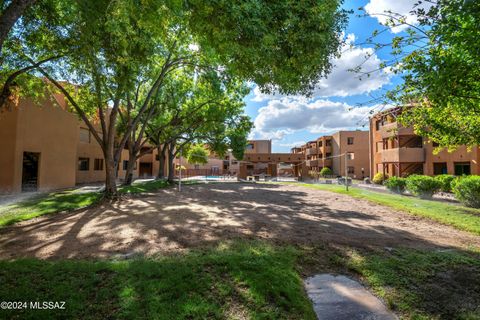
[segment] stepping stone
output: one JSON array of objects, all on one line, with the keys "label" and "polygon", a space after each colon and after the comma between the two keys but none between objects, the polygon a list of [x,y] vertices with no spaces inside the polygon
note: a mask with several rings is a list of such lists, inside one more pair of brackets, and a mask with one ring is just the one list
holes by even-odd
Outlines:
[{"label": "stepping stone", "polygon": [[368,320],[393,320],[398,318],[394,314],[387,310],[382,302],[368,291],[359,283],[347,277],[340,275],[336,276],[331,274],[319,274],[305,280],[305,286],[307,293],[313,304],[314,310],[319,320],[344,320],[353,320],[357,319]]}]

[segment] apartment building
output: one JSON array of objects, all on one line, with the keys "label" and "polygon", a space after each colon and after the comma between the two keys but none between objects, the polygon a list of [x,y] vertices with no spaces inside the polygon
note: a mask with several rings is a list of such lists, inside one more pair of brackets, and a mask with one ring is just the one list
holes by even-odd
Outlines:
[{"label": "apartment building", "polygon": [[[36,103],[29,99],[22,99],[8,111],[0,113],[0,193],[15,193],[23,191],[45,191],[73,187],[78,184],[98,182],[104,181],[105,173],[105,165],[102,150],[90,131],[78,117],[70,111],[63,95],[56,94],[47,97],[42,101]],[[158,167],[155,163],[155,151],[138,159],[134,176],[155,176],[158,172]],[[128,162],[128,150],[123,150],[117,176],[123,179]],[[96,125],[97,132],[101,132],[100,126]]]},{"label": "apartment building", "polygon": [[407,176],[411,174],[420,174],[429,175],[448,174],[457,175],[480,174],[480,151],[477,146],[468,151],[466,147],[462,147],[451,153],[444,150],[435,155],[434,151],[437,145],[431,143],[414,133],[413,128],[401,126],[396,120],[401,111],[400,107],[382,112],[376,114],[370,118],[370,167],[372,176],[379,172],[392,176]]},{"label": "apartment building", "polygon": [[319,172],[322,168],[327,167],[331,169],[336,176],[344,176],[346,171],[348,176],[357,179],[362,179],[370,175],[369,155],[369,135],[367,131],[341,131],[337,132],[332,135],[323,136],[308,142],[303,146],[291,148],[291,152],[295,154],[304,154],[307,168],[311,171]]},{"label": "apartment building", "polygon": [[[183,158],[182,165],[185,169],[185,174],[190,175],[222,175],[227,174],[236,175],[240,169],[240,162],[236,159],[230,151],[225,157],[220,157],[214,153],[210,153],[207,164],[191,164]],[[256,154],[260,153],[265,154],[271,154],[272,145],[270,140],[249,140],[246,145],[245,154]],[[268,165],[263,163],[248,164],[248,170],[255,172],[261,172],[266,170]],[[178,157],[175,161],[177,166],[181,163]]]}]

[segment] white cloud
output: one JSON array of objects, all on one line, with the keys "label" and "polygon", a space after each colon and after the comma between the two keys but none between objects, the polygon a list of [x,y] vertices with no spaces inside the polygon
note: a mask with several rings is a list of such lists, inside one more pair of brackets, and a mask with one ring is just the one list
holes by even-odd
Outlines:
[{"label": "white cloud", "polygon": [[307,130],[313,133],[321,134],[328,132],[332,132],[354,128],[358,128],[368,120],[368,114],[372,107],[352,107],[346,103],[334,102],[327,100],[308,101],[296,99],[286,99],[268,101],[267,106],[260,108],[258,115],[254,120],[255,128],[252,133],[252,137],[266,139],[281,140],[287,135],[302,130]]},{"label": "white cloud", "polygon": [[[331,96],[343,97],[368,93],[378,89],[390,82],[391,72],[384,70],[372,73],[369,77],[360,77],[358,73],[352,72],[351,70],[361,65],[361,69],[365,72],[379,69],[382,61],[374,52],[372,48],[361,48],[354,45],[355,38],[354,34],[349,34],[342,48],[342,56],[332,61],[333,67],[332,71],[327,78],[320,79],[312,95],[312,99],[324,97],[333,97]],[[273,99],[280,99],[286,96],[279,94],[262,94],[257,86],[253,89],[254,95],[253,101],[263,101]]]},{"label": "white cloud", "polygon": [[[385,25],[390,17],[383,15],[386,13],[393,12],[391,13],[398,14],[406,19],[404,20],[409,24],[415,25],[418,22],[415,15],[411,13],[411,11],[418,8],[428,9],[433,5],[427,1],[423,1],[420,5],[414,8],[414,7],[418,0],[370,0],[368,4],[365,7],[366,12],[371,16],[377,19],[381,24]],[[402,31],[409,27],[406,25],[401,25],[392,28],[391,30],[394,34]]]},{"label": "white cloud", "polygon": [[301,141],[290,142],[278,143],[278,146],[283,147],[290,147],[288,148],[298,147],[305,144],[307,142],[303,140]]}]

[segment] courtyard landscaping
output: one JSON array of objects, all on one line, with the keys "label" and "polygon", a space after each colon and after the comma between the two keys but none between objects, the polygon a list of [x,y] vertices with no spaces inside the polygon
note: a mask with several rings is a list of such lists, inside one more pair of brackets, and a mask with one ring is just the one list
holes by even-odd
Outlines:
[{"label": "courtyard landscaping", "polygon": [[[36,319],[66,318],[215,319],[316,319],[303,287],[302,279],[320,273],[342,274],[358,280],[384,301],[388,308],[404,319],[426,319],[450,318],[473,319],[480,317],[478,306],[480,302],[480,238],[473,228],[468,232],[437,222],[431,216],[410,214],[406,208],[380,204],[384,196],[426,201],[411,197],[376,193],[353,189],[346,195],[336,186],[322,186],[278,184],[209,183],[184,186],[181,192],[174,188],[151,189],[137,197],[127,197],[118,202],[100,202],[84,209],[50,215],[0,228],[0,277],[3,284],[0,294],[7,301],[65,301],[66,310],[2,310],[2,317]],[[425,206],[422,210],[457,208],[468,212],[452,211],[451,216],[463,214],[475,215],[474,210],[446,203],[428,201],[433,207]]]}]

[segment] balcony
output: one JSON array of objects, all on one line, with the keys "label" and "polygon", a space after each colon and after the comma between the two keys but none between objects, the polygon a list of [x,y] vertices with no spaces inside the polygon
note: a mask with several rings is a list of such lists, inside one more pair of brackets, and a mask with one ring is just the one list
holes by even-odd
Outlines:
[{"label": "balcony", "polygon": [[318,153],[318,149],[316,147],[312,147],[307,149],[306,150],[306,155],[316,155]]},{"label": "balcony", "polygon": [[330,145],[328,146],[324,146],[323,151],[325,153],[331,153],[332,151],[332,146]]},{"label": "balcony", "polygon": [[322,164],[320,164],[324,167],[327,167],[332,168],[332,159],[325,159],[321,161]]},{"label": "balcony", "polygon": [[393,149],[389,149],[380,151],[380,158],[382,163],[404,163],[425,162],[425,148],[395,148]]},{"label": "balcony", "polygon": [[319,160],[317,159],[315,160],[307,160],[306,162],[306,166],[311,167],[318,167],[319,165]]},{"label": "balcony", "polygon": [[414,135],[414,132],[412,127],[403,127],[396,122],[392,122],[384,125],[380,127],[379,131],[381,135],[382,138],[389,138],[394,136],[409,135]]}]

